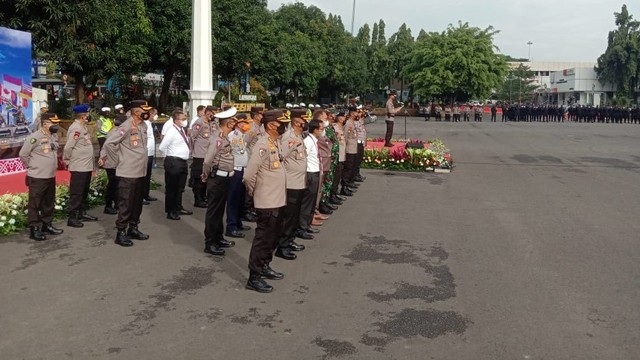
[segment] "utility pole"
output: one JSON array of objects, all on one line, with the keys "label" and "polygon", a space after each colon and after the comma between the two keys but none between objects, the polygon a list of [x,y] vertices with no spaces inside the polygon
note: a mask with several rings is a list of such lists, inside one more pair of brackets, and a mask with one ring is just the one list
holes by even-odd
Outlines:
[{"label": "utility pole", "polygon": [[531,45],[533,45],[533,42],[529,41],[528,40],[527,44],[529,48],[528,55],[528,59],[530,63],[531,61]]},{"label": "utility pole", "polygon": [[355,16],[356,4],[356,0],[353,0],[352,18],[351,31],[351,35],[354,36],[354,32]]}]

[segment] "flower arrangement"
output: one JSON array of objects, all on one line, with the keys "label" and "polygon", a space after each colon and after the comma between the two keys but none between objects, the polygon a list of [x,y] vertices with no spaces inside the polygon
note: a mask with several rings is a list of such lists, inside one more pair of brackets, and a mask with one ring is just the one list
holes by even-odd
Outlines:
[{"label": "flower arrangement", "polygon": [[[448,149],[440,139],[433,139],[428,141],[426,147],[422,148],[407,148],[404,146],[399,146],[392,148],[382,148],[378,149],[370,148],[365,149],[362,168],[408,171],[432,171],[436,168],[451,169],[452,165],[451,156]],[[414,140],[411,142],[420,143],[424,143],[420,140]]]}]

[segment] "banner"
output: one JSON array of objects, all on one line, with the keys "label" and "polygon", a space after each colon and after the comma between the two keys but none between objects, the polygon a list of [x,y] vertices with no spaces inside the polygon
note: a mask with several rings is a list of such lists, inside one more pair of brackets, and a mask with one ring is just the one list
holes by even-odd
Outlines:
[{"label": "banner", "polygon": [[33,122],[32,87],[31,76],[32,39],[30,33],[0,27],[0,175],[24,170],[21,161],[17,159],[19,151],[26,137],[31,132],[30,127]]}]

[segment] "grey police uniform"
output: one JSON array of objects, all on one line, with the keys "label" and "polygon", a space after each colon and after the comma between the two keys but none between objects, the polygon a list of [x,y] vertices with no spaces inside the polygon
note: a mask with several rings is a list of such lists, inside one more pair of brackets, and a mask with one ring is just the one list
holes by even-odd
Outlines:
[{"label": "grey police uniform", "polygon": [[301,208],[303,195],[306,188],[307,163],[306,154],[306,147],[303,141],[302,135],[298,135],[290,128],[281,138],[283,163],[286,171],[286,205],[283,211],[283,232],[278,241],[277,247],[282,248],[289,248],[295,239]]},{"label": "grey police uniform", "polygon": [[206,197],[206,186],[200,179],[203,169],[203,162],[208,150],[212,134],[217,127],[215,125],[212,121],[205,121],[204,117],[200,117],[193,124],[190,135],[193,152],[192,151],[193,158],[191,166],[191,174],[190,181],[196,203],[203,202]]},{"label": "grey police uniform", "polygon": [[63,158],[71,174],[69,189],[69,213],[71,218],[82,215],[86,209],[92,173],[94,169],[94,150],[90,135],[85,124],[76,121],[68,128],[67,137],[63,153]]},{"label": "grey police uniform", "polygon": [[246,188],[242,181],[244,170],[248,164],[249,155],[245,144],[244,135],[241,131],[237,129],[228,134],[228,139],[231,145],[234,162],[234,174],[231,180],[227,197],[226,217],[227,233],[241,230],[243,226],[241,219],[245,200]]},{"label": "grey police uniform", "polygon": [[[106,172],[108,180],[107,187],[105,194],[105,208],[116,209],[118,204],[118,195],[119,179],[116,175],[116,170],[119,159],[118,153],[114,147],[105,147],[103,146],[100,153],[100,158],[105,160],[103,166]],[[110,138],[118,135],[118,127],[113,127],[106,135],[105,142]]]}]

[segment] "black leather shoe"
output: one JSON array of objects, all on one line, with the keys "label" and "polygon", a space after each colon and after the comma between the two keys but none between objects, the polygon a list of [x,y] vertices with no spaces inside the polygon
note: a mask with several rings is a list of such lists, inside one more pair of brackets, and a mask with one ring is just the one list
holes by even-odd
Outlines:
[{"label": "black leather shoe", "polygon": [[329,215],[333,214],[333,210],[328,207],[327,204],[323,203],[321,203],[318,210],[321,214],[328,215]]},{"label": "black leather shoe", "polygon": [[30,229],[30,238],[37,241],[41,241],[46,240],[46,237],[38,226],[31,226]]},{"label": "black leather shoe", "polygon": [[297,255],[293,253],[291,249],[289,248],[282,248],[278,247],[276,251],[274,255],[274,256],[282,258],[286,260],[295,260],[297,257]]},{"label": "black leather shoe", "polygon": [[251,274],[249,278],[245,287],[250,290],[253,290],[262,293],[269,293],[273,291],[273,287],[267,283],[261,278],[259,274]]},{"label": "black leather shoe", "polygon": [[354,179],[355,182],[364,182],[364,181],[366,178],[360,175],[357,175]]},{"label": "black leather shoe", "polygon": [[261,277],[273,280],[280,280],[284,278],[284,274],[274,271],[269,265],[265,265],[260,274]]},{"label": "black leather shoe", "polygon": [[351,183],[346,183],[345,185],[350,188],[356,189],[357,188],[361,185],[360,184],[355,182],[349,182]]},{"label": "black leather shoe", "polygon": [[311,228],[311,227],[307,229],[307,232],[312,234],[316,234],[320,232],[320,230],[316,228]]},{"label": "black leather shoe", "polygon": [[47,233],[53,235],[59,235],[63,233],[64,231],[61,229],[56,228],[50,223],[44,223],[44,221],[41,230],[43,233]]},{"label": "black leather shoe", "polygon": [[139,230],[137,226],[134,226],[130,225],[127,234],[128,237],[133,239],[140,240],[145,240],[149,239],[149,235],[145,234],[140,231]]},{"label": "black leather shoe", "polygon": [[125,229],[119,229],[116,237],[115,244],[125,247],[129,247],[134,245],[132,241],[128,238],[127,233]]},{"label": "black leather shoe", "polygon": [[192,215],[193,213],[193,211],[184,209],[182,209],[179,211],[179,215]]},{"label": "black leather shoe", "polygon": [[146,200],[143,199],[143,205],[150,205],[150,202]]},{"label": "black leather shoe", "polygon": [[324,205],[328,208],[332,210],[337,210],[338,208],[338,206],[330,203],[331,202],[324,202]]},{"label": "black leather shoe", "polygon": [[347,186],[346,189],[353,194],[355,194],[357,191],[357,189],[349,186]]},{"label": "black leather shoe", "polygon": [[290,249],[293,251],[299,252],[304,250],[306,246],[298,244],[294,242],[293,241],[290,245]]},{"label": "black leather shoe", "polygon": [[248,213],[244,215],[242,219],[243,221],[252,222],[256,222],[257,220],[257,216],[251,213]]},{"label": "black leather shoe", "polygon": [[228,231],[225,233],[225,237],[226,236],[234,238],[244,238],[245,236],[245,234],[237,230],[232,230],[234,231]]},{"label": "black leather shoe", "polygon": [[333,205],[343,205],[343,201],[334,196],[333,196],[329,199],[329,203]]},{"label": "black leather shoe", "polygon": [[314,236],[311,234],[305,231],[299,231],[296,233],[296,237],[307,240],[311,240],[314,239]]},{"label": "black leather shoe", "polygon": [[197,201],[194,203],[194,207],[199,208],[207,208],[208,206],[206,202],[202,201]]},{"label": "black leather shoe", "polygon": [[92,222],[98,220],[98,218],[90,215],[83,211],[80,213],[79,220],[82,221]]},{"label": "black leather shoe", "polygon": [[342,201],[346,201],[347,199],[347,197],[345,196],[340,195],[336,194],[335,197],[340,200]]},{"label": "black leather shoe", "polygon": [[229,248],[235,246],[235,242],[233,241],[229,241],[225,239],[222,239],[217,241],[216,240],[215,244],[217,247],[224,248]]},{"label": "black leather shoe", "polygon": [[73,212],[73,211],[69,213],[69,217],[67,222],[67,226],[77,228],[81,228],[85,225],[79,220],[79,215],[77,212]]},{"label": "black leather shoe", "polygon": [[225,255],[225,250],[221,248],[216,245],[210,244],[206,244],[204,250],[204,252],[212,255],[221,256]]},{"label": "black leather shoe", "polygon": [[393,144],[387,143],[386,144],[385,142],[384,147],[393,147]]},{"label": "black leather shoe", "polygon": [[354,196],[353,192],[349,191],[347,187],[343,187],[340,194],[343,196],[351,197]]},{"label": "black leather shoe", "polygon": [[167,219],[174,220],[179,220],[181,219],[179,215],[175,212],[171,212],[167,213]]},{"label": "black leather shoe", "polygon": [[150,196],[147,196],[143,199],[150,202],[155,201],[159,200],[158,199],[154,197]]},{"label": "black leather shoe", "polygon": [[238,230],[242,231],[246,231],[251,230],[251,227],[246,225],[242,225],[240,229]]},{"label": "black leather shoe", "polygon": [[105,207],[103,212],[106,214],[111,215],[116,215],[118,212],[115,208],[111,207]]}]

